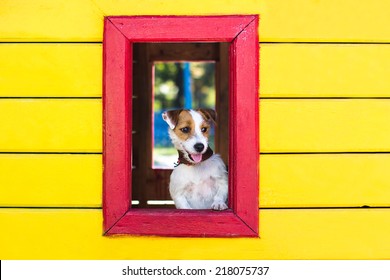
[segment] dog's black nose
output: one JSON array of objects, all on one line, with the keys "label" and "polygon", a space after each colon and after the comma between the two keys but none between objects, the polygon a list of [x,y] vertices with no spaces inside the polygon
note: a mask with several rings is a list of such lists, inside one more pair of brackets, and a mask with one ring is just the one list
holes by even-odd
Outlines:
[{"label": "dog's black nose", "polygon": [[202,143],[198,143],[194,145],[195,150],[198,152],[202,152],[204,148],[204,145]]}]

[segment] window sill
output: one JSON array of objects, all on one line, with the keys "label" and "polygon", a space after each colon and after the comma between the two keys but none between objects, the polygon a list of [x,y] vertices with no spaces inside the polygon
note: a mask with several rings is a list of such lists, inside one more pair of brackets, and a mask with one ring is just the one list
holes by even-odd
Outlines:
[{"label": "window sill", "polygon": [[111,228],[104,235],[116,235],[120,234],[133,235],[154,235],[163,236],[186,237],[258,237],[258,234],[250,229],[232,210],[221,211],[205,210],[188,210],[166,209],[158,209],[154,210],[148,209],[131,209]]}]

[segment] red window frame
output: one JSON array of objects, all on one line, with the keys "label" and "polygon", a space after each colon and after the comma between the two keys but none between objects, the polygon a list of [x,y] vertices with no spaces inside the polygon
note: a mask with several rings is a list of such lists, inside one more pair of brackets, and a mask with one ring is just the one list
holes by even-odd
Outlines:
[{"label": "red window frame", "polygon": [[[258,236],[259,210],[259,182],[258,166],[259,162],[258,111],[258,66],[259,60],[258,15],[246,15],[244,16],[142,16],[106,17],[104,23],[103,58],[103,119],[104,135],[103,162],[104,166],[103,183],[103,200],[104,234],[109,235],[119,234],[204,237]],[[230,87],[229,92],[229,205],[230,209],[225,211],[160,209],[132,209],[131,204],[131,187],[132,165],[131,161],[132,125],[132,44],[137,42],[230,42],[229,59],[230,63],[229,70]]]}]

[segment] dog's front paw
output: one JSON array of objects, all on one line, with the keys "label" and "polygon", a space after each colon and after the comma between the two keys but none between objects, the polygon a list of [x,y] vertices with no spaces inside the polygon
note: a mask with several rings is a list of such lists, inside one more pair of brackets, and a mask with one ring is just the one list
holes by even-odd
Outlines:
[{"label": "dog's front paw", "polygon": [[228,209],[227,205],[223,202],[219,201],[216,201],[212,204],[211,209],[220,211]]}]

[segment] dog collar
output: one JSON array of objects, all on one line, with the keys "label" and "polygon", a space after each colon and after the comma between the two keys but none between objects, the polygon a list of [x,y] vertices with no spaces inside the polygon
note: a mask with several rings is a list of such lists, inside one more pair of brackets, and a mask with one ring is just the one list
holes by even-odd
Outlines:
[{"label": "dog collar", "polygon": [[[189,161],[185,158],[183,153],[180,151],[178,151],[179,156],[178,159],[177,163],[175,163],[175,167],[183,163],[184,164],[190,166],[196,165],[198,163],[194,163]],[[213,151],[209,146],[204,154],[202,154],[202,160],[199,162],[202,162],[208,159],[215,153]]]}]

